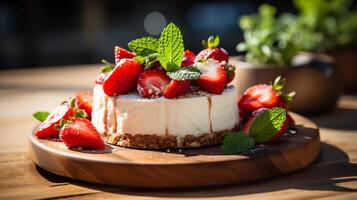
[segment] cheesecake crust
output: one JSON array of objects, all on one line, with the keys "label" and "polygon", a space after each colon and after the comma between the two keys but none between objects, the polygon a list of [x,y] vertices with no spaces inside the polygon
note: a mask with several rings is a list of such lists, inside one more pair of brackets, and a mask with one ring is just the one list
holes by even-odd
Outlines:
[{"label": "cheesecake crust", "polygon": [[128,134],[118,134],[104,135],[104,138],[107,143],[118,146],[125,147],[143,149],[165,149],[188,148],[193,148],[206,146],[223,143],[222,142],[224,138],[231,130],[227,130],[225,131],[209,133],[206,133],[200,136],[187,135],[183,138],[179,138],[173,135],[165,135],[161,136],[157,135],[146,135],[138,134],[134,135]]}]

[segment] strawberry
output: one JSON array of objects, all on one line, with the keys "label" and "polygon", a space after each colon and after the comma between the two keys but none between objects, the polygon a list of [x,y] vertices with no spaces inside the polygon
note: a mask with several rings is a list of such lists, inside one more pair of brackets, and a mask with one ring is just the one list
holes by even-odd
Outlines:
[{"label": "strawberry", "polygon": [[234,79],[235,75],[235,66],[234,66],[230,64],[226,64],[224,68],[225,68],[227,75],[227,80],[226,84],[228,84]]},{"label": "strawberry", "polygon": [[100,75],[99,73],[94,81],[94,83],[99,85],[103,84],[103,83],[105,79],[108,74],[109,73],[100,73]]},{"label": "strawberry", "polygon": [[284,95],[281,91],[284,87],[285,79],[283,79],[279,76],[274,80],[273,84],[268,85],[266,84],[261,84],[253,86],[247,89],[243,96],[242,96],[238,102],[238,106],[241,112],[248,116],[254,111],[260,108],[265,108],[282,107],[287,109],[287,105],[292,99],[295,94],[294,92]]},{"label": "strawberry", "polygon": [[170,99],[186,94],[186,93],[190,88],[190,81],[186,80],[181,80],[183,81],[177,80],[171,80],[170,84],[168,85],[164,91],[163,96],[166,98]]},{"label": "strawberry", "polygon": [[128,58],[130,59],[135,57],[136,55],[136,54],[125,49],[117,46],[115,46],[114,50],[115,60],[115,64],[117,65],[121,59]]},{"label": "strawberry", "polygon": [[36,130],[35,133],[36,136],[41,139],[46,138],[54,138],[58,137],[58,135],[59,131],[55,129],[55,125],[58,125],[61,119],[66,120],[73,116],[74,112],[72,108],[66,103],[64,103],[51,112],[49,116],[40,125]]},{"label": "strawberry", "polygon": [[291,117],[287,117],[289,116],[288,114],[283,124],[278,132],[271,138],[269,142],[275,141],[276,140],[284,134],[285,134],[289,126]]},{"label": "strawberry", "polygon": [[168,77],[164,71],[158,70],[147,70],[141,74],[138,81],[137,89],[139,93],[142,97],[151,98],[153,98],[158,97],[162,95],[166,87],[170,82],[170,78]]},{"label": "strawberry", "polygon": [[216,37],[210,36],[207,41],[203,40],[202,43],[205,49],[198,53],[198,54],[195,59],[195,62],[201,61],[205,61],[210,58],[213,59],[214,59],[220,62],[224,61],[228,64],[229,56],[226,50],[222,48],[218,48],[220,41],[219,37],[217,35]]},{"label": "strawberry", "polygon": [[227,79],[227,75],[225,70],[224,67],[215,60],[211,59],[209,59],[208,61],[207,59],[207,63],[196,63],[195,65],[202,73],[197,82],[201,90],[204,90],[210,93],[217,94],[222,94],[226,85]]},{"label": "strawberry", "polygon": [[238,103],[239,109],[240,109],[245,112],[250,113],[260,108],[272,108],[276,106],[280,103],[281,99],[277,91],[275,91],[271,85],[261,84],[248,88],[246,91],[239,101]]},{"label": "strawberry", "polygon": [[192,66],[194,62],[196,56],[193,52],[189,50],[185,50],[184,53],[184,55],[181,66],[184,67]]},{"label": "strawberry", "polygon": [[92,92],[79,92],[75,94],[75,101],[77,105],[80,109],[82,109],[87,113],[88,117],[88,119],[91,119],[92,108],[93,100],[93,96]]},{"label": "strawberry", "polygon": [[108,74],[104,80],[103,85],[104,93],[110,96],[114,96],[122,94],[126,94],[134,89],[138,79],[139,75],[142,73],[143,69],[141,65],[141,64],[134,60],[130,59],[122,59],[115,68],[115,69]]},{"label": "strawberry", "polygon": [[68,123],[63,126],[60,132],[60,137],[61,139],[68,148],[77,148],[96,149],[100,149],[100,150],[105,148],[105,145],[100,135],[96,130],[92,123],[87,119],[80,118],[76,118],[74,119]]}]

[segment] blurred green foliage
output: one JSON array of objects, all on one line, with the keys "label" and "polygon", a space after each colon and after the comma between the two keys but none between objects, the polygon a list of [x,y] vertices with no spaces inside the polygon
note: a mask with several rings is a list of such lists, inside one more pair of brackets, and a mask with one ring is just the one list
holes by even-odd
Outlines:
[{"label": "blurred green foliage", "polygon": [[268,4],[264,4],[260,6],[257,14],[247,15],[241,17],[239,23],[240,26],[244,32],[244,42],[239,43],[237,46],[237,51],[246,51],[247,53],[245,58],[247,62],[259,64],[273,64],[279,66],[290,65],[294,56],[300,51],[313,49],[316,45],[316,44],[321,42],[322,38],[321,34],[307,31],[307,25],[300,20],[297,16],[285,13],[278,17],[276,15],[276,8]]},{"label": "blurred green foliage", "polygon": [[351,0],[294,0],[294,4],[300,13],[300,19],[309,29],[322,35],[324,39],[313,48],[315,50],[324,50],[336,47],[346,46],[349,47],[356,47],[357,43],[357,9],[349,10],[352,2]]}]

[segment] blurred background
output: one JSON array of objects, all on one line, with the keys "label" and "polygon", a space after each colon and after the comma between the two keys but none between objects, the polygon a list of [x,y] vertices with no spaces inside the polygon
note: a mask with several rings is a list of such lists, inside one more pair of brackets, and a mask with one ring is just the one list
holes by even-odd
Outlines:
[{"label": "blurred background", "polygon": [[0,69],[27,68],[48,66],[99,63],[102,58],[113,61],[113,47],[117,45],[127,48],[127,43],[136,38],[149,35],[157,37],[167,22],[174,22],[181,28],[184,38],[186,48],[190,48],[197,53],[201,48],[201,40],[216,34],[221,35],[221,45],[232,55],[237,55],[236,45],[243,40],[243,34],[238,25],[239,16],[256,12],[259,6],[264,3],[269,3],[277,8],[278,13],[284,12],[297,13],[292,1],[281,0],[267,1],[248,0],[232,1],[225,0],[215,1],[209,0],[199,1],[177,0],[163,1],[165,0],[147,1],[82,0],[74,1],[65,0],[41,1],[25,1],[1,0],[0,5]]}]

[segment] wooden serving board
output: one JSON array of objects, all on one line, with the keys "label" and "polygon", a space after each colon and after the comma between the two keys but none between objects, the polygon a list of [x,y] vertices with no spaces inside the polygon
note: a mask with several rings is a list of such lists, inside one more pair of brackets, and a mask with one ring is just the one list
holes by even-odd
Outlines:
[{"label": "wooden serving board", "polygon": [[285,174],[305,167],[314,161],[319,154],[320,146],[319,130],[313,122],[299,115],[292,113],[292,116],[296,123],[295,129],[272,144],[261,145],[244,154],[238,155],[223,155],[220,149],[220,145],[202,148],[165,151],[142,150],[116,147],[108,145],[106,150],[100,152],[94,151],[76,151],[67,149],[62,142],[37,139],[31,132],[29,153],[34,162],[39,166],[53,173],[79,180],[96,183],[141,187],[190,187],[216,185],[244,182]]}]

